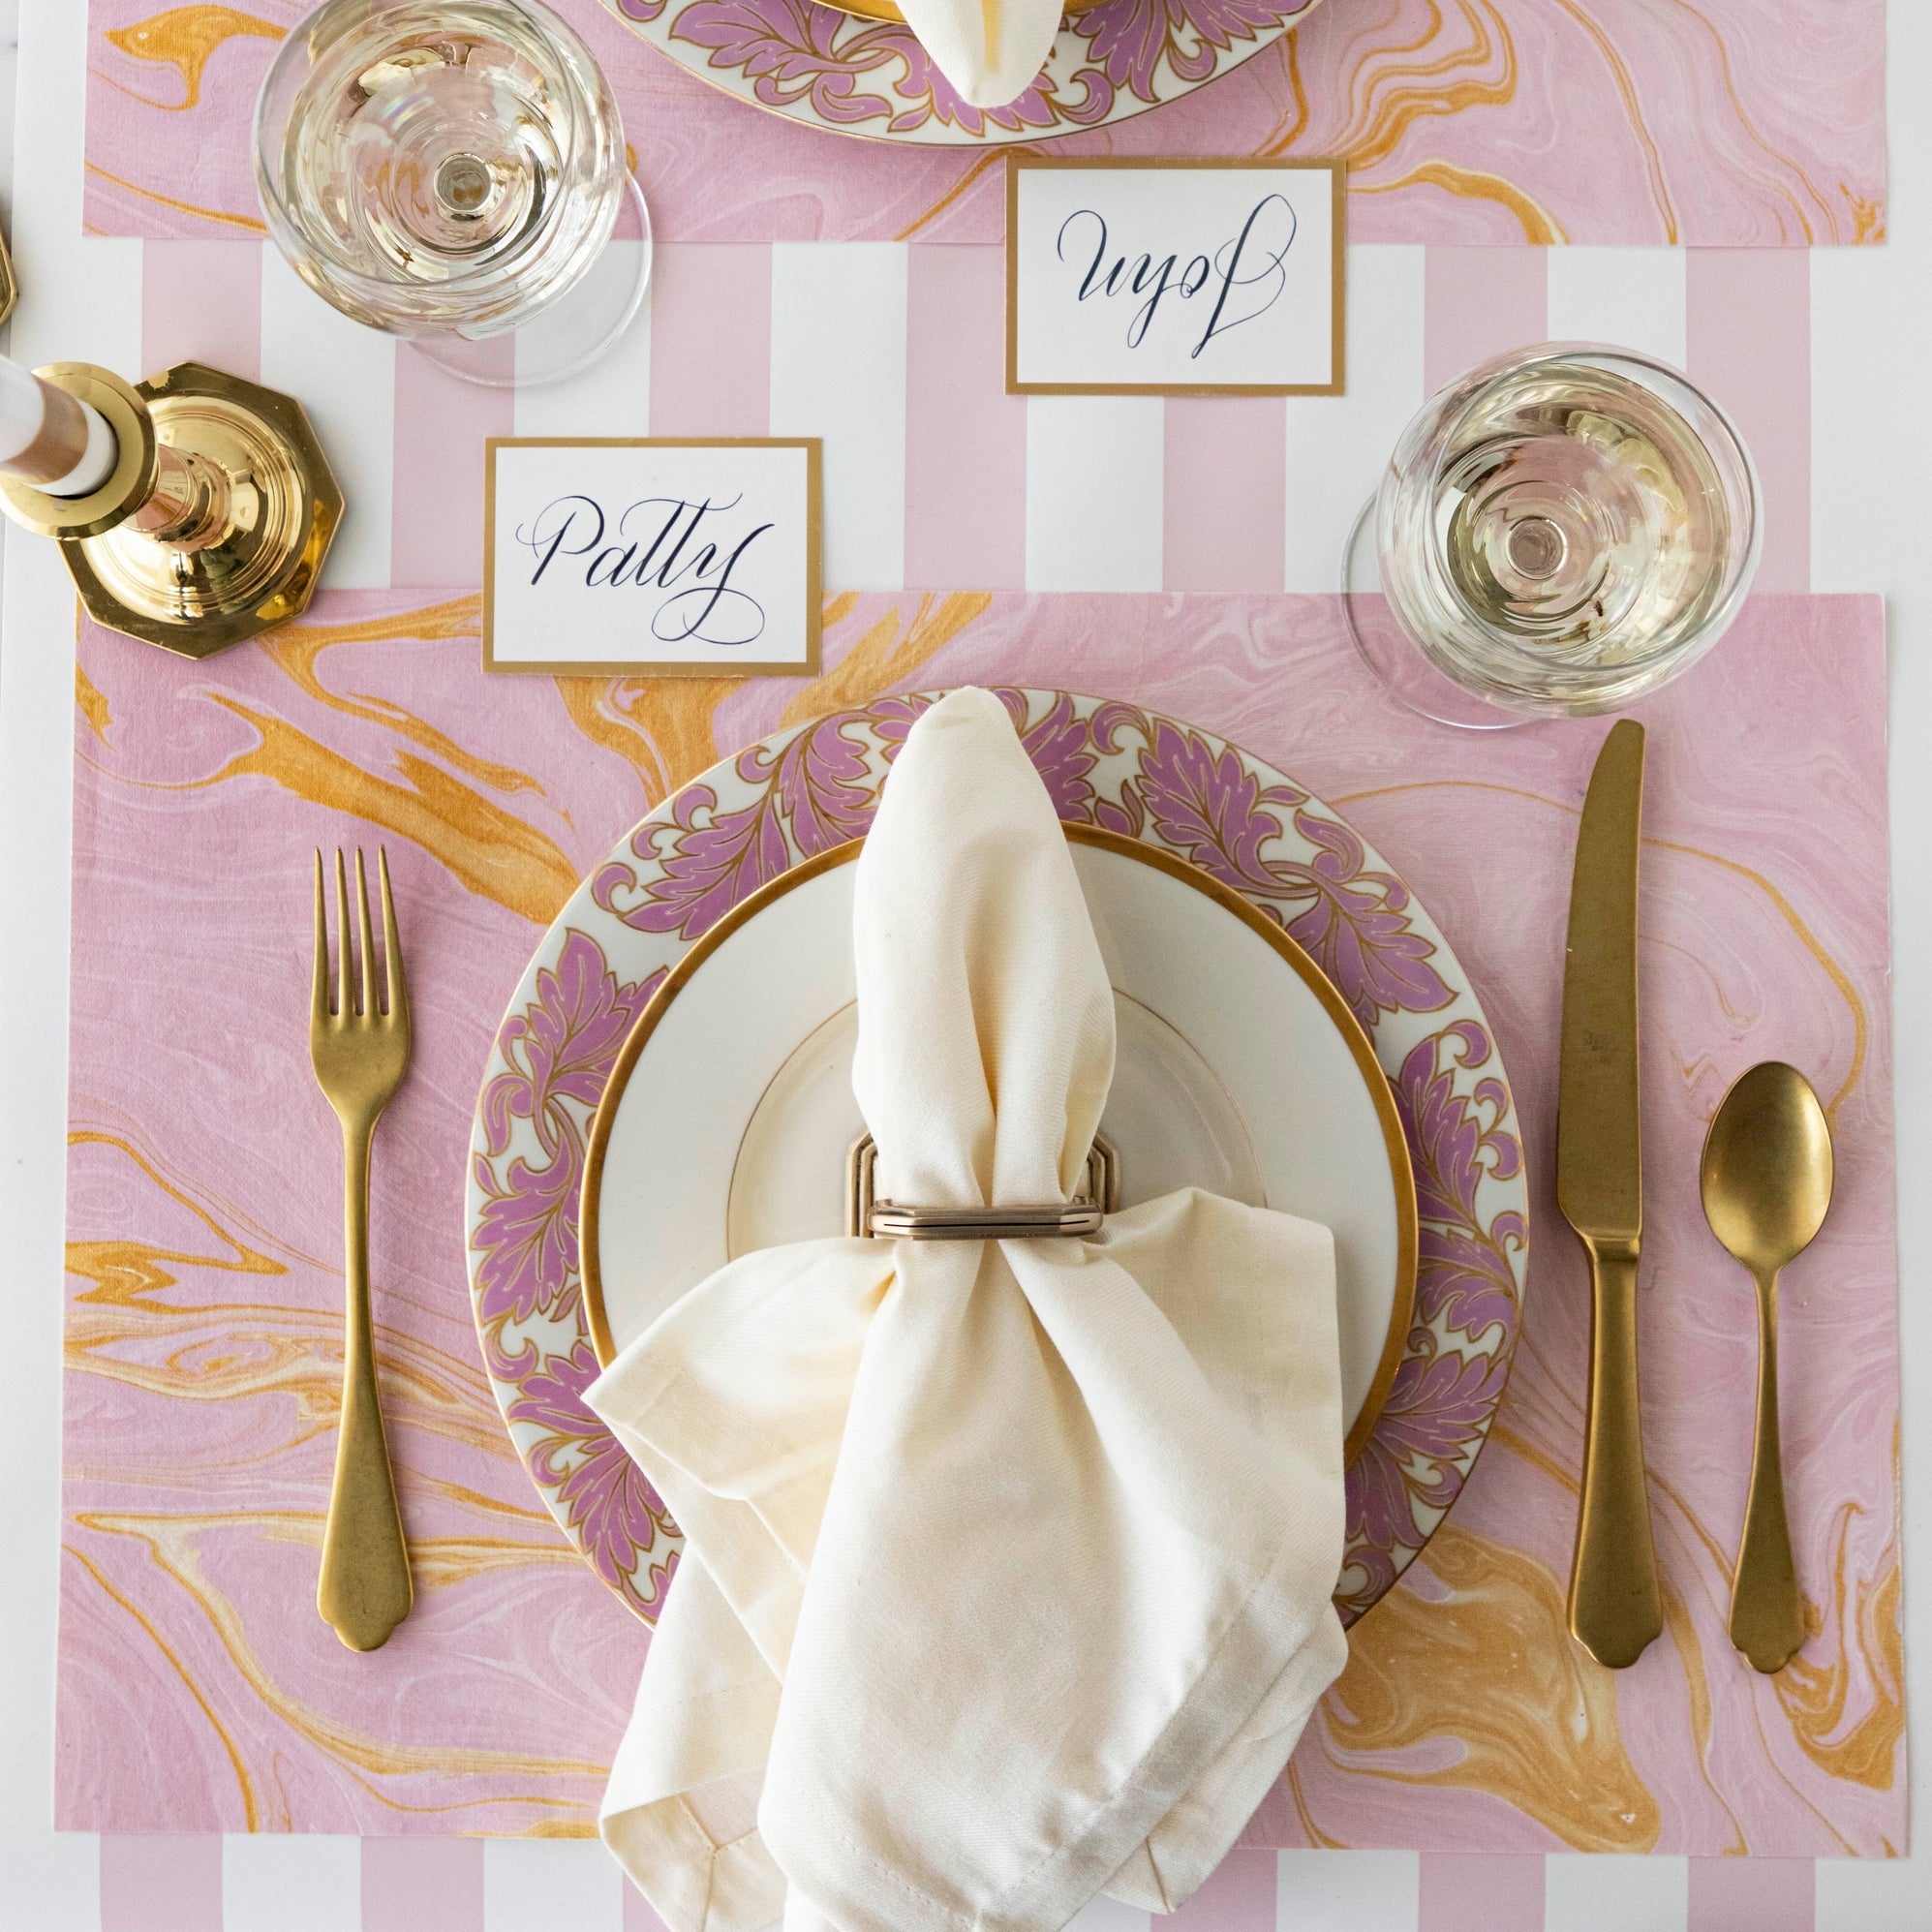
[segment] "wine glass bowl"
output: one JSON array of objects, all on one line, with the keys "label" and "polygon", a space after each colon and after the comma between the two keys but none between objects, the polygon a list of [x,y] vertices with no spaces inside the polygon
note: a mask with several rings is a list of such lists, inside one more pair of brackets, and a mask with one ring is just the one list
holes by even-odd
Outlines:
[{"label": "wine glass bowl", "polygon": [[[1718,640],[1743,601],[1760,546],[1759,494],[1749,453],[1724,413],[1675,370],[1633,352],[1569,343],[1520,351],[1476,367],[1435,396],[1403,431],[1374,503],[1352,537],[1344,583],[1352,630],[1366,659],[1408,704],[1447,722],[1491,728],[1531,717],[1586,715],[1623,708],[1685,670]],[[1384,602],[1374,612],[1361,609],[1373,568]]]},{"label": "wine glass bowl", "polygon": [[[432,356],[480,381],[494,365],[463,350],[583,299],[585,281],[605,253],[628,200],[643,206],[627,169],[622,121],[607,83],[588,46],[534,0],[327,0],[291,31],[266,76],[256,108],[254,162],[267,229],[299,275],[325,299],[362,323],[417,340]],[[618,335],[635,313],[649,262],[648,224],[640,261],[556,348],[546,378],[582,366]]]}]

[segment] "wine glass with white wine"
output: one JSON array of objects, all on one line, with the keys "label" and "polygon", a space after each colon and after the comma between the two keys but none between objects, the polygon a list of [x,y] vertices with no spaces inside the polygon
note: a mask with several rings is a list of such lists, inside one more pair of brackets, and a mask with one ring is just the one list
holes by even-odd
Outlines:
[{"label": "wine glass with white wine", "polygon": [[1720,637],[1739,609],[1757,564],[1761,526],[1758,481],[1745,445],[1724,413],[1678,372],[1639,353],[1585,344],[1553,344],[1513,353],[1473,369],[1428,402],[1400,437],[1375,500],[1359,516],[1344,554],[1342,592],[1351,634],[1365,659],[1403,703],[1437,721],[1476,729],[1622,709],[1688,668]]},{"label": "wine glass with white wine", "polygon": [[[628,169],[622,122],[606,80],[587,46],[537,0],[325,0],[291,30],[265,78],[256,108],[254,160],[268,230],[300,276],[335,307],[367,325],[411,338],[430,358],[468,380],[502,386],[552,381],[586,368],[614,344],[634,319],[649,277],[649,216]],[[628,207],[635,232],[612,244]],[[497,339],[518,330],[513,355]]]}]

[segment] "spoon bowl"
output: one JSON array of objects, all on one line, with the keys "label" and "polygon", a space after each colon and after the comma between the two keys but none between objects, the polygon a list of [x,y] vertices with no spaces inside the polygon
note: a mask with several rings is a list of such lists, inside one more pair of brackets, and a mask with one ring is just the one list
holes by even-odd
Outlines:
[{"label": "spoon bowl", "polygon": [[1804,1076],[1787,1063],[1772,1061],[1754,1066],[1732,1087],[1711,1124],[1702,1161],[1702,1201],[1707,1220],[1721,1243],[1754,1274],[1778,1273],[1813,1241],[1826,1215],[1834,1182],[1830,1130],[1817,1095]]},{"label": "spoon bowl", "polygon": [[1734,1577],[1730,1630],[1733,1643],[1761,1672],[1775,1672],[1798,1650],[1805,1637],[1802,1604],[1795,1579],[1784,1497],[1779,1438],[1776,1300],[1778,1273],[1816,1238],[1828,1210],[1834,1181],[1830,1128],[1816,1094],[1801,1073],[1780,1061],[1750,1068],[1730,1089],[1710,1125],[1701,1165],[1702,1195],[1707,1222],[1722,1244],[1752,1273],[1758,1291],[1760,1337],[1758,1402],[1751,1486]]}]

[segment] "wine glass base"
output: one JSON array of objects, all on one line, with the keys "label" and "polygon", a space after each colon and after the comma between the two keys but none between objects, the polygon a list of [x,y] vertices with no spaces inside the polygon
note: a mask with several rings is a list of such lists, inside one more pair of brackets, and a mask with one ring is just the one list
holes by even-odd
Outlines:
[{"label": "wine glass base", "polygon": [[629,207],[619,218],[615,234],[587,272],[555,303],[512,331],[475,339],[454,334],[415,337],[413,344],[426,358],[464,381],[494,388],[525,388],[558,382],[586,371],[616,346],[635,321],[650,280],[654,251],[649,212],[635,180],[626,174]]},{"label": "wine glass base", "polygon": [[1348,630],[1360,657],[1391,693],[1408,709],[1432,721],[1469,730],[1503,730],[1540,721],[1535,717],[1504,708],[1465,690],[1430,663],[1395,622],[1382,591],[1374,528],[1375,500],[1372,496],[1356,517],[1343,546],[1339,588]]}]

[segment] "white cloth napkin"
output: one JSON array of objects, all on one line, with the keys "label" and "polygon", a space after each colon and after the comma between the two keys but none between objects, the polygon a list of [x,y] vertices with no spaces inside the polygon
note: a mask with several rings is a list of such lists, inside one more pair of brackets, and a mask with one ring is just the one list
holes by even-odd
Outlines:
[{"label": "white cloth napkin", "polygon": [[[1110,1216],[1095,1239],[998,1242],[822,1241],[758,1252],[726,1266],[673,1305],[590,1390],[589,1399],[660,1488],[688,1538],[603,1804],[601,1833],[672,1932],[751,1932],[782,1917],[787,1932],[1054,1932],[1101,1888],[1142,1909],[1172,1911],[1211,1872],[1277,1774],[1346,1648],[1331,1600],[1342,1554],[1342,1439],[1332,1240],[1326,1228],[1189,1189]],[[1029,1204],[1071,1197],[1108,1093],[1114,1058],[1113,997],[1062,830],[1000,702],[970,689],[938,701],[909,732],[857,868],[854,938],[860,1009],[855,1089],[877,1146],[879,1197],[918,1205]]]},{"label": "white cloth napkin", "polygon": [[1063,0],[898,0],[905,18],[953,88],[969,104],[986,108],[1001,107],[1018,98],[1035,81],[1051,51],[1062,17]]}]

